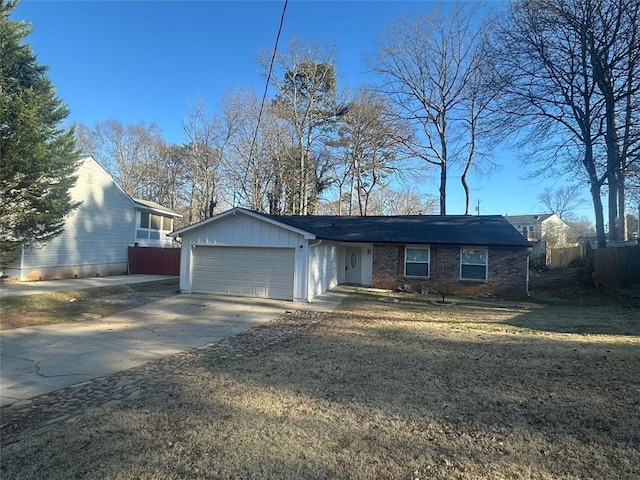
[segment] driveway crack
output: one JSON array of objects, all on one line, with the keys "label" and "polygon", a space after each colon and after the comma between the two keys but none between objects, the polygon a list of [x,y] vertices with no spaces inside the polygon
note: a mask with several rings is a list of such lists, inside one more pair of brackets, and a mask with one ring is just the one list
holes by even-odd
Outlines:
[{"label": "driveway crack", "polygon": [[97,374],[91,373],[64,374],[60,375],[47,375],[41,372],[41,368],[38,361],[31,359],[14,355],[7,354],[2,352],[0,355],[6,357],[26,361],[33,363],[35,369],[34,373],[39,376],[45,378],[67,377],[80,376],[93,376]]}]

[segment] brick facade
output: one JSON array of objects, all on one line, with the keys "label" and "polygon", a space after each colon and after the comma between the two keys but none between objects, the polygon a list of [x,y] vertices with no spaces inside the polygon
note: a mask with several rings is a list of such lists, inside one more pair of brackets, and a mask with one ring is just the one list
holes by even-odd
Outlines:
[{"label": "brick facade", "polygon": [[429,288],[429,281],[436,278],[452,283],[456,294],[463,295],[489,293],[513,297],[522,297],[526,295],[528,267],[526,248],[488,247],[488,281],[480,281],[460,280],[460,247],[454,246],[430,246],[430,279],[413,278],[404,276],[404,245],[388,245],[382,244],[373,246],[373,264],[372,287],[378,288],[392,289],[402,285],[410,285],[415,291],[421,291],[422,287]]}]

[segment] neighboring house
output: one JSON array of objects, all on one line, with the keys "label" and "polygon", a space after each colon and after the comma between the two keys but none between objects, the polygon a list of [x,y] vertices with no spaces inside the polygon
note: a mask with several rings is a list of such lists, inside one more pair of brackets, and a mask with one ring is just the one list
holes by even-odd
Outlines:
[{"label": "neighboring house", "polygon": [[532,243],[531,259],[545,265],[546,263],[546,257],[547,247],[553,247],[566,246],[570,227],[556,214],[533,214],[531,215],[507,215],[505,217],[523,236],[527,240]]},{"label": "neighboring house", "polygon": [[435,279],[452,283],[460,292],[496,293],[525,296],[528,288],[528,252],[530,245],[502,216],[380,216],[376,217],[322,216],[277,216],[263,214],[240,208],[235,208],[170,234],[182,239],[180,290],[185,293],[210,293],[262,297],[299,301],[308,301],[338,284],[353,284],[387,289],[408,285],[418,291]]},{"label": "neighboring house", "polygon": [[69,192],[73,201],[82,203],[66,220],[63,233],[42,245],[29,247],[23,246],[2,258],[3,277],[21,281],[110,275],[127,273],[127,248],[135,243],[146,246],[171,247],[174,241],[167,236],[173,229],[173,219],[180,215],[155,203],[131,198],[92,157],[85,157],[80,161],[76,171],[77,179],[75,186]]}]

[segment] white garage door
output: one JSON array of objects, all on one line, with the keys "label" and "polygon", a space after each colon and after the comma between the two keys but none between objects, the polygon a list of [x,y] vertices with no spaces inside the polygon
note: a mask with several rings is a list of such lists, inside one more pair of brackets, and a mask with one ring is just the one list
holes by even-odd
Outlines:
[{"label": "white garage door", "polygon": [[208,247],[198,246],[193,252],[192,293],[208,293],[262,297],[287,300],[293,300],[294,255],[295,251],[291,248],[260,248],[238,247]]}]

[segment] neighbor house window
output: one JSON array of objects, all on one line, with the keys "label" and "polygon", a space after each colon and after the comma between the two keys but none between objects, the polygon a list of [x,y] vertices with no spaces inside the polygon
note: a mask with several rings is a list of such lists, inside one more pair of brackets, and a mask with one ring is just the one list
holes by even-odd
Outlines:
[{"label": "neighbor house window", "polygon": [[137,239],[148,239],[157,240],[164,237],[160,232],[171,232],[173,229],[173,218],[149,213],[141,212],[140,217],[140,224],[135,235]]},{"label": "neighbor house window", "polygon": [[487,249],[481,249],[463,248],[461,251],[461,271],[460,278],[463,280],[478,280],[487,281],[487,264],[488,254]]},{"label": "neighbor house window", "polygon": [[430,252],[429,248],[406,247],[405,252],[405,276],[418,277],[429,277],[429,268]]}]

